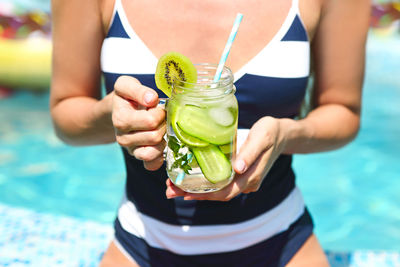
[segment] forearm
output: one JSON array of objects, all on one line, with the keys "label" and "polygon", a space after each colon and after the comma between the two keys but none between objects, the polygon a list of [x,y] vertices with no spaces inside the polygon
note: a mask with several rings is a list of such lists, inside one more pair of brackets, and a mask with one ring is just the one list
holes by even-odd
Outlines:
[{"label": "forearm", "polygon": [[115,141],[115,133],[112,123],[111,114],[112,96],[111,94],[100,100],[84,96],[71,97],[62,100],[52,106],[51,111],[53,121],[57,136],[66,143],[73,145],[89,145],[110,143]]},{"label": "forearm", "polygon": [[320,152],[336,149],[345,145],[355,138],[359,129],[359,114],[342,105],[334,104],[328,104],[319,107],[314,110],[305,118],[301,120],[282,119],[280,120],[284,146],[283,154],[307,153]]}]

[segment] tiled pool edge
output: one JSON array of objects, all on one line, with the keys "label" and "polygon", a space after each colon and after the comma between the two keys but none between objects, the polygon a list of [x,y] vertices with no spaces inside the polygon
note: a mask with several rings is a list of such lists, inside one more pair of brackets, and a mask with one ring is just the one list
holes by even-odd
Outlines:
[{"label": "tiled pool edge", "polygon": [[367,250],[357,250],[350,252],[340,252],[326,251],[326,254],[332,267],[400,267],[400,252],[393,251]]},{"label": "tiled pool edge", "polygon": [[[97,266],[108,244],[113,236],[113,230],[112,225],[102,224],[70,217],[41,213],[22,208],[17,208],[5,205],[0,203],[0,266],[77,266]],[[343,252],[325,251],[327,255],[332,267],[393,267],[400,266],[400,252],[358,250],[351,252]]]},{"label": "tiled pool edge", "polygon": [[97,266],[109,242],[113,236],[113,229],[111,225],[106,225],[69,217],[41,213],[21,208],[10,207],[0,203],[0,266]]}]

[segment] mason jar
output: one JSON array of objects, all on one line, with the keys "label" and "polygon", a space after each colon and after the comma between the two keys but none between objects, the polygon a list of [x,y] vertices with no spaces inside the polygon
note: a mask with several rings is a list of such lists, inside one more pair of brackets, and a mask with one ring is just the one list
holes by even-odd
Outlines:
[{"label": "mason jar", "polygon": [[173,83],[171,96],[168,100],[166,108],[167,112],[167,146],[166,161],[168,176],[176,186],[187,192],[196,193],[201,193],[217,191],[228,185],[232,181],[234,174],[232,162],[236,154],[236,138],[238,118],[238,105],[235,95],[234,79],[231,69],[224,67],[219,82],[212,82],[218,65],[205,63],[195,65],[198,73],[197,83],[190,83],[177,79]]}]

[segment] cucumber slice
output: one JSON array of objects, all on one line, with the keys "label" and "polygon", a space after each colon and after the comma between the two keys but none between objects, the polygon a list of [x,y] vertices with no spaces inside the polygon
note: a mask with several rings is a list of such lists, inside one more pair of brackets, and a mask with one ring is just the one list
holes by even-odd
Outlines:
[{"label": "cucumber slice", "polygon": [[216,145],[222,145],[226,144],[231,143],[235,135],[236,123],[234,123],[227,127],[222,126],[214,122],[214,121],[209,115],[207,109],[202,108],[195,106],[189,105],[185,105],[179,113],[179,116],[177,122],[178,126],[187,134],[200,139]]},{"label": "cucumber slice", "polygon": [[177,118],[179,115],[179,113],[182,108],[177,105],[173,105],[170,110],[171,114],[171,124],[172,128],[178,139],[189,146],[200,147],[205,147],[209,145],[209,143],[195,137],[189,135],[182,131],[178,125],[177,124]]},{"label": "cucumber slice", "polygon": [[209,145],[209,146],[201,148],[199,147],[191,149],[205,177],[208,181],[215,184],[231,177],[232,173],[232,169],[230,161],[226,157],[217,146],[213,145]]},{"label": "cucumber slice", "polygon": [[219,147],[221,151],[225,154],[228,154],[233,152],[233,145],[234,144],[230,143],[225,145],[220,145]]}]

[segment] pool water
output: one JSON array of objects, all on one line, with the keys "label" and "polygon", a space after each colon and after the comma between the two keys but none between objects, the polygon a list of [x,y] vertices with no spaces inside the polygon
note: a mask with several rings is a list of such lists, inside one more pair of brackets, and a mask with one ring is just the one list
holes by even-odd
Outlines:
[{"label": "pool water", "polygon": [[400,251],[400,81],[400,38],[388,39],[370,38],[368,44],[366,76],[363,98],[362,119],[361,129],[355,141],[343,148],[333,152],[309,155],[296,155],[294,164],[297,175],[297,181],[304,194],[305,200],[309,207],[316,223],[316,232],[319,237],[324,248],[335,250],[376,249],[396,250]]},{"label": "pool water", "polygon": [[63,214],[85,219],[89,219],[109,224],[115,216],[116,208],[123,191],[124,179],[124,171],[121,154],[116,144],[90,147],[71,147],[62,143],[54,134],[48,108],[48,94],[34,94],[27,92],[17,92],[11,97],[0,101],[0,202],[55,214]]},{"label": "pool water", "polygon": [[[60,142],[54,135],[48,109],[48,94],[35,94],[28,92],[17,92],[11,97],[0,100],[0,266],[96,266],[107,244],[112,237],[112,225],[125,183],[123,162],[119,147],[115,144],[91,147],[70,147]],[[400,252],[400,78],[400,38],[381,38],[371,37],[368,43],[366,79],[363,97],[362,124],[360,133],[354,142],[338,151],[308,155],[295,155],[294,165],[298,184],[315,221],[317,234],[333,266],[400,266],[400,254],[391,252]],[[22,10],[37,9],[49,11],[49,0],[0,0],[0,2],[12,2]]]},{"label": "pool water", "polygon": [[[354,142],[342,149],[332,152],[309,155],[296,155],[294,163],[298,183],[315,221],[317,234],[324,248],[328,250],[341,251],[351,251],[357,249],[400,250],[400,125],[399,121],[400,113],[400,49],[400,39],[371,38],[368,44],[367,73],[363,98],[362,122],[361,131]],[[35,94],[28,92],[16,92],[13,96],[0,101],[0,203],[58,215],[65,215],[110,225],[114,218],[123,191],[125,171],[119,147],[115,144],[91,147],[70,147],[60,142],[54,135],[48,111],[48,94]]]},{"label": "pool water", "polygon": [[14,7],[19,13],[22,12],[32,10],[42,10],[40,11],[50,12],[50,0],[4,0],[0,0],[0,3],[12,3]]}]

